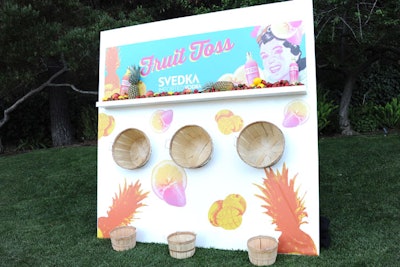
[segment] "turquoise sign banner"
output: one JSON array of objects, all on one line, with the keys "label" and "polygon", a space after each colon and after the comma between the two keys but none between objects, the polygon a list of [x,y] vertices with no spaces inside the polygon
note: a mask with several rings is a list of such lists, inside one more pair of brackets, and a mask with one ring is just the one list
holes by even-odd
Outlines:
[{"label": "turquoise sign banner", "polygon": [[[142,83],[141,92],[151,91],[155,93],[168,92],[179,92],[185,89],[196,90],[201,90],[205,84],[218,81],[230,81],[236,84],[245,84],[250,85],[255,77],[259,77],[269,82],[273,82],[290,79],[290,64],[295,63],[299,71],[298,80],[305,83],[305,75],[301,75],[305,69],[305,37],[303,21],[294,21],[290,22],[280,22],[266,26],[258,26],[206,33],[125,45],[107,48],[107,57],[105,71],[106,82],[105,87],[107,93],[116,92],[121,93],[121,87],[129,75],[128,68],[133,65],[140,66],[140,74]],[[114,77],[113,81],[109,78]]]}]

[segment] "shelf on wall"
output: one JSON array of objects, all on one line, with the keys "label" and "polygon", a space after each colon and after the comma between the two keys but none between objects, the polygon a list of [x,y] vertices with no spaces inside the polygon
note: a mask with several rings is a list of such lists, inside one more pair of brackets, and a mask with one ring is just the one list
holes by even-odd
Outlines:
[{"label": "shelf on wall", "polygon": [[301,85],[299,86],[293,86],[279,87],[256,89],[251,89],[227,91],[214,92],[198,93],[164,96],[140,98],[123,100],[105,101],[97,102],[95,106],[103,108],[117,108],[133,106],[138,106],[171,103],[180,103],[212,101],[227,99],[266,97],[271,96],[294,95],[302,95],[306,94],[306,85]]}]

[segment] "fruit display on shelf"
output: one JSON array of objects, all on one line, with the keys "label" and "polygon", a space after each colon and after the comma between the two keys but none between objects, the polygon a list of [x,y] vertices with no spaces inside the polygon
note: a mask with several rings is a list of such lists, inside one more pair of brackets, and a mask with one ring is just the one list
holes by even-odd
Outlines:
[{"label": "fruit display on shelf", "polygon": [[[220,81],[208,83],[200,90],[196,89],[192,90],[187,88],[181,91],[173,92],[165,92],[155,93],[150,90],[141,95],[137,95],[133,98],[137,99],[140,98],[159,97],[190,94],[207,93],[226,91],[243,90],[260,89],[291,86],[296,86],[305,85],[300,82],[292,83],[286,80],[282,80],[272,83],[266,81],[260,78],[255,78],[251,85],[241,84],[236,85],[231,82],[224,81]],[[123,94],[115,93],[110,97],[106,97],[101,100],[106,101],[120,100],[131,99],[128,94]]]}]

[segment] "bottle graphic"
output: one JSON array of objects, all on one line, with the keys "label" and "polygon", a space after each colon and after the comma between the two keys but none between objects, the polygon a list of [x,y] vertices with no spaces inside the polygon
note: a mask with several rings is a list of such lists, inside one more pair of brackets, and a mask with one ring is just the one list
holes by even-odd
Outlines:
[{"label": "bottle graphic", "polygon": [[290,83],[293,84],[297,83],[299,80],[299,69],[298,65],[294,59],[293,59],[291,64],[289,66],[289,71]]},{"label": "bottle graphic", "polygon": [[251,53],[249,52],[247,52],[246,57],[246,62],[244,67],[246,76],[247,84],[249,85],[253,84],[253,80],[256,78],[260,77],[259,70],[258,66],[256,62],[252,57]]},{"label": "bottle graphic", "polygon": [[121,95],[128,94],[128,92],[130,85],[131,85],[129,81],[130,72],[131,71],[127,70],[122,79],[120,89],[120,93]]}]

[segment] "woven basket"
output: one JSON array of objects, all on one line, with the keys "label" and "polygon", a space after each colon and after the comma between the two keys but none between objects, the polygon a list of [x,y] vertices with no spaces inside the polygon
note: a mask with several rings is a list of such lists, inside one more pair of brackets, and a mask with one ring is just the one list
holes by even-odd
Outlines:
[{"label": "woven basket", "polygon": [[283,133],[278,127],[271,123],[263,121],[259,121],[250,124],[243,129],[238,137],[236,146],[237,152],[241,159],[247,164],[256,168],[263,168],[271,166],[278,162],[281,157],[282,157],[285,145],[285,141]]},{"label": "woven basket", "polygon": [[272,237],[266,236],[256,236],[249,239],[247,243],[249,259],[251,263],[257,266],[266,266],[274,264],[276,260],[278,247],[278,243],[276,239]]},{"label": "woven basket", "polygon": [[171,157],[176,164],[184,168],[197,168],[205,165],[210,159],[212,153],[213,147],[212,141],[210,136],[202,127],[194,125],[188,125],[179,129],[173,136],[171,140],[169,153]]},{"label": "woven basket", "polygon": [[190,232],[176,232],[174,233],[169,235],[167,239],[168,241],[169,252],[171,257],[178,259],[183,259],[188,258],[194,255],[195,251],[195,244],[196,236],[194,233]]},{"label": "woven basket", "polygon": [[113,158],[117,165],[123,168],[131,170],[141,167],[146,164],[150,157],[151,152],[151,148],[149,140],[147,136],[141,131],[137,129],[130,128],[125,130],[118,135],[115,140],[112,147],[112,152]]},{"label": "woven basket", "polygon": [[110,236],[113,249],[117,251],[122,251],[131,249],[135,247],[136,245],[136,228],[131,226],[121,226],[115,228],[110,232]]}]

